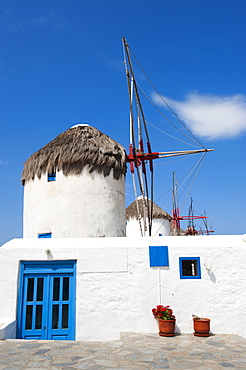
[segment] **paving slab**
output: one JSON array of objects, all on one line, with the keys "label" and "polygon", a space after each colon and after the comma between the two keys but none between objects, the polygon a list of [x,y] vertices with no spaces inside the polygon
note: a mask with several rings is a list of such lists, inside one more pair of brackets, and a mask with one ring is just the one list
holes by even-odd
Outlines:
[{"label": "paving slab", "polygon": [[25,370],[23,369],[34,370],[78,370],[82,369],[89,370],[122,370],[161,369],[184,369],[188,370],[193,369],[203,370],[218,369],[242,369],[246,370],[246,339],[235,335],[215,335],[205,338],[200,338],[190,334],[177,335],[171,338],[161,337],[157,334],[123,333],[119,341],[105,342],[53,341],[23,340],[0,340],[0,370]]}]

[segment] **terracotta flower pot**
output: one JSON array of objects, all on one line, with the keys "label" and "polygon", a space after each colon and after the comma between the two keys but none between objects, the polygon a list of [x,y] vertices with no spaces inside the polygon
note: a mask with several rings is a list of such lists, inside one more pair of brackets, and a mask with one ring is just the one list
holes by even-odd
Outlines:
[{"label": "terracotta flower pot", "polygon": [[210,319],[204,318],[197,319],[195,318],[193,319],[194,333],[192,333],[196,336],[205,337],[209,336],[210,326]]},{"label": "terracotta flower pot", "polygon": [[173,336],[175,335],[174,330],[175,332],[175,319],[173,320],[165,320],[159,319],[159,335],[162,336],[167,336],[165,337]]}]

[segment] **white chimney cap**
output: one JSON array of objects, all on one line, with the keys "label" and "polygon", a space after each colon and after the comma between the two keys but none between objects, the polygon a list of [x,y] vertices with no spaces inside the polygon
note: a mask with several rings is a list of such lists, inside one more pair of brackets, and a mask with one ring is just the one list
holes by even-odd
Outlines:
[{"label": "white chimney cap", "polygon": [[73,128],[81,126],[91,126],[87,123],[78,123],[74,125],[70,128]]}]

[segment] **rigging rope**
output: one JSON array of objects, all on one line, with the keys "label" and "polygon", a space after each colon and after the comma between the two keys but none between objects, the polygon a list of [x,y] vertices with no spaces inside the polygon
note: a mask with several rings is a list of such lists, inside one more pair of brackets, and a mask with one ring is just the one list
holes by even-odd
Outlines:
[{"label": "rigging rope", "polygon": [[[141,215],[138,202],[136,181],[135,179],[134,168],[137,176],[139,189],[142,196],[144,214],[147,209],[147,214],[149,235],[151,236],[153,213],[154,183],[153,159],[150,158],[148,163],[140,154],[145,153],[144,142],[147,144],[147,153],[151,154],[152,152],[148,131],[147,124],[151,126],[170,137],[188,145],[195,147],[199,146],[207,151],[203,144],[195,137],[191,131],[173,110],[164,97],[158,91],[140,64],[124,38],[122,37],[124,58],[124,62],[128,84],[128,90],[130,105],[130,154],[132,157],[130,164],[133,179],[135,196],[137,204],[137,210],[141,233],[143,235],[146,229],[146,216],[143,214],[143,226],[144,230],[142,230]],[[163,103],[169,110],[172,114],[189,134],[185,133],[178,127],[167,117],[163,113],[156,105],[152,99],[145,93],[135,78],[131,57],[132,55],[145,77],[152,87]],[[165,120],[169,123],[178,131],[194,144],[188,143],[169,134],[158,128],[146,120],[140,98],[139,91]],[[206,151],[189,172],[183,183],[190,178],[182,192],[182,196],[189,184],[188,192],[186,198],[190,192],[205,156]],[[173,193],[174,212],[177,216],[179,212],[178,207],[179,197],[176,189]],[[150,203],[149,200],[149,191],[148,178],[146,170],[146,163],[148,164],[150,173]],[[143,126],[144,134],[146,141],[143,140],[142,131]],[[135,134],[135,125],[138,129],[138,134]],[[135,118],[137,117],[137,125]],[[193,153],[187,155],[193,155]],[[184,158],[178,159],[183,160]]]},{"label": "rigging rope", "polygon": [[[204,153],[197,163],[195,165],[190,172],[191,173],[193,169],[194,171],[194,173],[190,179],[187,183],[184,189],[184,190],[189,186],[187,185],[191,182],[191,185],[190,186],[187,192],[187,194],[183,202],[181,209],[182,210],[186,201],[186,200],[189,195],[194,183],[200,169],[206,153]],[[182,195],[184,191],[183,190],[181,195]],[[192,179],[193,177],[193,179],[192,183],[191,181]]]},{"label": "rigging rope", "polygon": [[197,155],[199,153],[191,153],[187,154],[185,157],[181,157],[172,161],[167,160],[169,161],[167,162],[156,163],[155,166],[164,165],[168,165],[172,163],[178,162],[184,160],[185,160],[189,157]]},{"label": "rigging rope", "polygon": [[[178,131],[183,135],[193,142],[197,144],[199,143],[200,145],[198,146],[203,148],[204,149],[206,148],[195,138],[193,134],[191,135],[196,139],[194,140],[187,135],[178,128],[171,120],[167,118],[159,108],[153,103],[151,99],[147,96],[139,85],[138,83],[139,90],[141,91],[144,96],[149,102],[157,111],[165,120],[169,123]],[[188,129],[188,128],[185,127],[189,133],[190,132]]]},{"label": "rigging rope", "polygon": [[[186,195],[186,199],[188,197],[195,180],[195,178],[193,181],[188,192],[186,193],[186,190],[185,190],[190,182],[193,176],[195,176],[197,177],[199,171],[201,166],[202,162],[204,159],[206,153],[204,153],[202,158],[199,158],[198,160],[186,174],[181,178],[182,182],[183,183],[179,182],[179,188],[182,190],[178,198],[178,200],[180,200],[184,192]],[[164,197],[165,196],[172,191],[172,187],[171,187],[162,195],[157,199],[157,201]],[[167,205],[172,201],[169,199],[162,208],[164,209],[168,206]],[[183,185],[187,180],[190,176],[190,180],[187,183],[185,187],[183,187]],[[156,165],[166,164],[170,164],[168,163],[160,163]],[[184,201],[182,206],[181,209],[183,209],[185,201]],[[184,160],[184,158],[182,158],[178,160]],[[195,154],[190,154],[193,155]],[[172,161],[175,162],[177,161]]]},{"label": "rigging rope", "polygon": [[148,124],[149,125],[156,129],[157,130],[170,137],[185,144],[186,144],[195,148],[200,147],[196,145],[196,146],[191,144],[191,143],[186,142],[162,130],[156,126],[151,123],[147,121],[146,121]]},{"label": "rigging rope", "polygon": [[141,221],[141,214],[140,214],[138,202],[137,195],[136,185],[134,173],[132,173],[132,177],[134,192],[135,197],[136,201],[136,205],[138,217],[138,221],[139,223],[141,236],[143,236],[143,233]]},{"label": "rigging rope", "polygon": [[188,128],[185,124],[178,116],[176,113],[170,106],[159,92],[150,79],[140,64],[132,50],[131,50],[129,46],[128,46],[135,60],[138,65],[149,82],[152,87],[156,92],[162,100],[163,102],[172,113],[175,117],[190,134],[200,145],[201,146],[205,149],[205,148],[202,143],[198,140]]},{"label": "rigging rope", "polygon": [[[151,235],[152,220],[151,216],[153,212],[150,209],[149,204],[148,183],[145,164],[145,160],[143,159],[140,160],[142,165],[141,170],[141,175],[138,167],[138,163],[136,155],[136,145],[134,129],[134,116],[132,100],[134,92],[135,100],[135,109],[138,119],[138,147],[141,152],[144,152],[144,148],[142,136],[141,123],[143,124],[145,134],[147,142],[148,152],[151,153],[151,148],[149,136],[146,122],[138,91],[137,83],[135,78],[129,51],[129,46],[124,38],[122,38],[125,61],[124,60],[128,84],[128,91],[130,98],[130,102],[131,128],[130,128],[132,140],[132,147],[129,148],[135,158],[134,162],[132,165],[131,172],[134,173],[134,163],[136,169],[139,185],[143,199],[143,203],[146,203],[148,217],[149,235]],[[150,171],[153,172],[153,163],[151,158],[150,163]],[[154,187],[151,183],[151,190]],[[153,181],[153,175],[151,178],[151,182]],[[153,189],[151,192],[153,197]],[[147,195],[147,203],[145,198]],[[131,80],[131,90],[130,87],[130,82]],[[153,201],[151,198],[151,205]]]}]

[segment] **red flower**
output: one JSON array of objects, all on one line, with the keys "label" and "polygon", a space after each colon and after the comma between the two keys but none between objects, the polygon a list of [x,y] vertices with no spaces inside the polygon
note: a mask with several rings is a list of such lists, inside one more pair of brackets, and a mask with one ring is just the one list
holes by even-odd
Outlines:
[{"label": "red flower", "polygon": [[168,320],[173,320],[175,319],[175,315],[174,317],[173,312],[169,305],[165,306],[161,305],[157,305],[156,308],[153,308],[152,311],[153,314],[156,319],[159,318],[159,319]]}]

